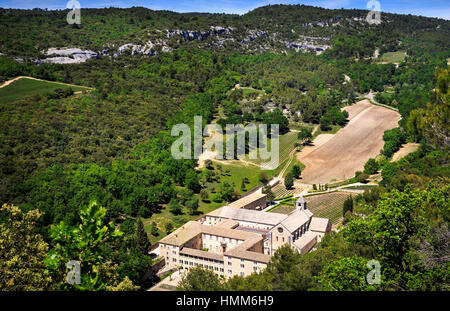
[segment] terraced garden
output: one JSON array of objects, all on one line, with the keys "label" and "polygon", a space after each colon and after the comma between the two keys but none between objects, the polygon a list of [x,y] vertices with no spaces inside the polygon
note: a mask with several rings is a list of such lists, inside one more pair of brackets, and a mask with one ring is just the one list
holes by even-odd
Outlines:
[{"label": "terraced garden", "polygon": [[330,193],[317,195],[305,196],[305,198],[307,201],[307,207],[315,216],[320,217],[329,218],[333,225],[336,225],[340,223],[342,219],[342,209],[344,201],[348,198],[349,194],[342,192],[334,192]]},{"label": "terraced garden", "polygon": [[295,188],[297,189],[286,189],[286,187],[282,184],[278,184],[272,188],[272,191],[275,197],[276,198],[280,198],[285,197],[289,195],[294,195],[294,194],[302,191],[304,189]]}]

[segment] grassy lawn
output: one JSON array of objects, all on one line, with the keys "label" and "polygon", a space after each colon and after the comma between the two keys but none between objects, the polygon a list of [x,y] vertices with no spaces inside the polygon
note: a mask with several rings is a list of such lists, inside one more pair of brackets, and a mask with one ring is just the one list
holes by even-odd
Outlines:
[{"label": "grassy lawn", "polygon": [[[251,165],[245,166],[237,161],[230,161],[231,165],[227,165],[214,161],[213,165],[215,174],[219,179],[207,184],[206,187],[209,191],[210,199],[213,195],[212,190],[216,191],[222,182],[227,182],[242,193],[241,195],[260,184],[259,175],[262,171],[259,167]],[[155,213],[149,218],[143,220],[145,229],[149,236],[150,242],[153,244],[166,236],[165,225],[170,222],[172,223],[174,230],[189,221],[197,219],[202,215],[210,212],[226,204],[226,202],[212,202],[214,201],[204,202],[199,199],[199,209],[197,215],[189,215],[187,209],[183,208],[183,215],[174,215],[164,206],[159,213]],[[158,235],[154,237],[151,233],[151,226],[152,222],[155,222],[158,229]],[[244,177],[248,178],[249,182],[246,186],[246,192],[240,189],[242,181]],[[273,171],[265,171],[269,178],[278,172],[275,170]],[[220,164],[222,170],[218,169]],[[207,171],[207,168],[202,169]]]},{"label": "grassy lawn", "polygon": [[[212,202],[206,203],[200,200],[199,205],[198,213],[195,215],[190,215],[185,207],[182,215],[174,215],[164,206],[160,213],[154,213],[151,218],[143,219],[144,227],[148,234],[151,243],[153,244],[161,239],[167,235],[167,233],[165,230],[165,225],[170,222],[172,223],[174,230],[189,221],[194,220],[198,218],[202,215],[210,212],[222,206],[224,203],[220,203]],[[152,222],[155,222],[158,229],[158,235],[154,237],[151,233],[151,226]]]},{"label": "grassy lawn", "polygon": [[307,201],[307,207],[316,217],[320,217],[329,218],[332,224],[335,225],[339,223],[342,219],[342,210],[344,201],[348,198],[349,194],[341,192],[332,192],[334,193],[320,194],[321,195],[304,196]]},{"label": "grassy lawn", "polygon": [[[294,144],[299,141],[297,137],[298,133],[296,132],[289,132],[287,133],[279,136],[279,165],[284,164],[285,161],[288,160],[290,152],[294,149]],[[248,159],[248,155],[246,158],[247,161],[257,164],[267,162],[267,160],[263,160],[259,158],[257,159]],[[268,150],[271,150],[272,140],[269,140],[268,145]]]},{"label": "grassy lawn", "polygon": [[[300,166],[300,167],[302,171],[305,167],[305,165],[298,160],[297,157],[297,152],[296,152],[293,159],[286,170],[282,177],[285,177],[287,173],[292,171],[293,166],[297,165]],[[301,175],[300,176],[301,178]],[[301,182],[301,179],[300,180]]]},{"label": "grassy lawn", "polygon": [[264,90],[260,90],[249,87],[243,87],[239,88],[242,89],[244,97],[245,96],[248,94],[253,93],[258,93],[258,95],[264,95],[265,93],[265,91]]},{"label": "grassy lawn", "polygon": [[377,60],[378,62],[397,63],[404,61],[407,55],[405,51],[398,51],[396,52],[389,52],[385,53]]},{"label": "grassy lawn", "polygon": [[[231,185],[239,189],[242,196],[247,191],[252,189],[257,186],[261,184],[259,177],[261,172],[265,172],[269,178],[275,175],[278,171],[278,169],[274,170],[261,170],[259,166],[247,164],[243,163],[238,160],[226,160],[227,165],[213,160],[214,171],[216,175],[220,179],[207,184],[207,188],[217,187],[223,182],[227,182]],[[250,182],[246,184],[246,191],[241,191],[241,187],[242,181],[245,177]],[[206,171],[206,168],[202,169]]]},{"label": "grassy lawn", "polygon": [[2,88],[0,88],[0,103],[10,103],[23,98],[37,94],[42,95],[47,92],[51,92],[58,88],[62,89],[66,89],[71,87],[74,92],[79,91],[87,90],[90,88],[79,86],[70,86],[65,84],[54,82],[46,81],[42,81],[25,78],[22,78],[13,82],[9,85]]}]

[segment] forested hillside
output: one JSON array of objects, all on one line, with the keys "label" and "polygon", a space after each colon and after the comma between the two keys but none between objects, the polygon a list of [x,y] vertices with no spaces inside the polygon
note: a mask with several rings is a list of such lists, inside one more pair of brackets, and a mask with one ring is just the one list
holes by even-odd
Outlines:
[{"label": "forested hillside", "polygon": [[[237,187],[196,169],[197,160],[175,160],[170,153],[172,124],[183,123],[193,126],[193,116],[202,115],[204,124],[214,121],[220,124],[255,123],[281,124],[284,132],[294,127],[314,127],[318,125],[324,130],[345,125],[346,115],[339,110],[374,91],[376,102],[398,110],[402,117],[399,128],[386,133],[380,168],[383,179],[379,188],[367,191],[357,199],[358,214],[366,214],[366,219],[354,215],[344,230],[325,239],[317,251],[302,257],[282,248],[266,272],[217,284],[217,289],[287,289],[291,290],[330,289],[448,289],[448,262],[420,260],[427,253],[439,257],[430,245],[440,248],[448,242],[448,217],[449,77],[448,70],[450,22],[439,19],[383,13],[381,25],[369,25],[364,21],[367,10],[328,10],[316,7],[275,5],[259,8],[244,15],[178,13],[137,8],[82,9],[82,24],[67,25],[66,11],[0,9],[0,83],[20,75],[90,87],[79,93],[69,89],[38,93],[7,102],[0,99],[0,203],[5,204],[0,213],[0,258],[7,258],[0,266],[1,289],[74,289],[65,283],[64,260],[79,258],[86,277],[77,289],[111,290],[148,289],[157,279],[147,273],[154,262],[147,255],[150,245],[142,220],[168,209],[183,223],[182,206],[193,217],[199,215],[200,199],[213,195],[217,202],[229,202],[241,194]],[[386,278],[380,287],[357,287],[356,281],[338,277],[359,268],[372,258],[382,258]],[[77,48],[90,50],[94,56],[77,63],[57,63],[47,53],[50,48]],[[420,150],[396,162],[390,162],[391,155],[406,141],[421,143]],[[382,222],[393,217],[401,218],[404,225],[398,235],[384,241],[382,236],[393,236],[392,224]],[[405,57],[390,62],[376,56],[388,52],[397,53]],[[37,270],[26,268],[26,273],[18,272],[21,262],[36,261]],[[210,194],[206,184],[215,178],[219,186]],[[18,243],[19,264],[8,249]],[[14,232],[17,227],[26,227],[28,231]],[[30,258],[29,249],[36,253],[36,259]],[[88,244],[89,253],[80,252]]]}]

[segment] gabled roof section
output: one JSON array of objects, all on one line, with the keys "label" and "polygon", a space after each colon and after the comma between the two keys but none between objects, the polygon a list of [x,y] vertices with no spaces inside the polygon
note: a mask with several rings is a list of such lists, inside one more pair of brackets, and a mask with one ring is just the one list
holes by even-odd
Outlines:
[{"label": "gabled roof section", "polygon": [[329,219],[326,218],[312,217],[309,229],[313,231],[321,232],[326,233],[329,225]]},{"label": "gabled roof section", "polygon": [[316,244],[317,240],[317,233],[310,231],[308,231],[300,237],[293,243],[302,253],[306,253],[307,252]]},{"label": "gabled roof section", "polygon": [[264,224],[274,226],[278,224],[288,217],[288,215],[284,214],[265,212],[238,208],[234,208],[229,206],[223,206],[219,217],[227,218],[239,221],[246,221]]},{"label": "gabled roof section", "polygon": [[255,192],[235,201],[227,205],[230,207],[240,208],[246,206],[251,203],[265,197],[267,197],[267,195],[259,192]]},{"label": "gabled roof section", "polygon": [[284,220],[281,223],[288,231],[292,233],[293,232],[306,223],[309,222],[310,218],[303,210],[298,209],[293,212]]}]

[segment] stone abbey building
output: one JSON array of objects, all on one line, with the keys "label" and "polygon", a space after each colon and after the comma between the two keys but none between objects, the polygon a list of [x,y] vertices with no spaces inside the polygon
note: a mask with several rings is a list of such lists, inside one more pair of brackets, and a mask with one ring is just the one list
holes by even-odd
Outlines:
[{"label": "stone abbey building", "polygon": [[[266,212],[254,209],[247,209],[249,205],[248,198],[245,204],[247,208],[237,207],[235,201],[233,206],[227,205],[205,215],[196,221],[190,221],[169,235],[159,241],[159,254],[165,259],[166,269],[177,268],[185,270],[195,266],[200,266],[211,269],[217,274],[223,277],[230,277],[236,275],[246,276],[254,272],[264,269],[275,251],[281,246],[287,244],[302,254],[307,253],[320,241],[324,234],[331,231],[331,224],[328,219],[315,217],[306,207],[306,201],[302,196],[297,199],[295,210],[288,214]],[[257,196],[259,206],[263,196]]]}]

